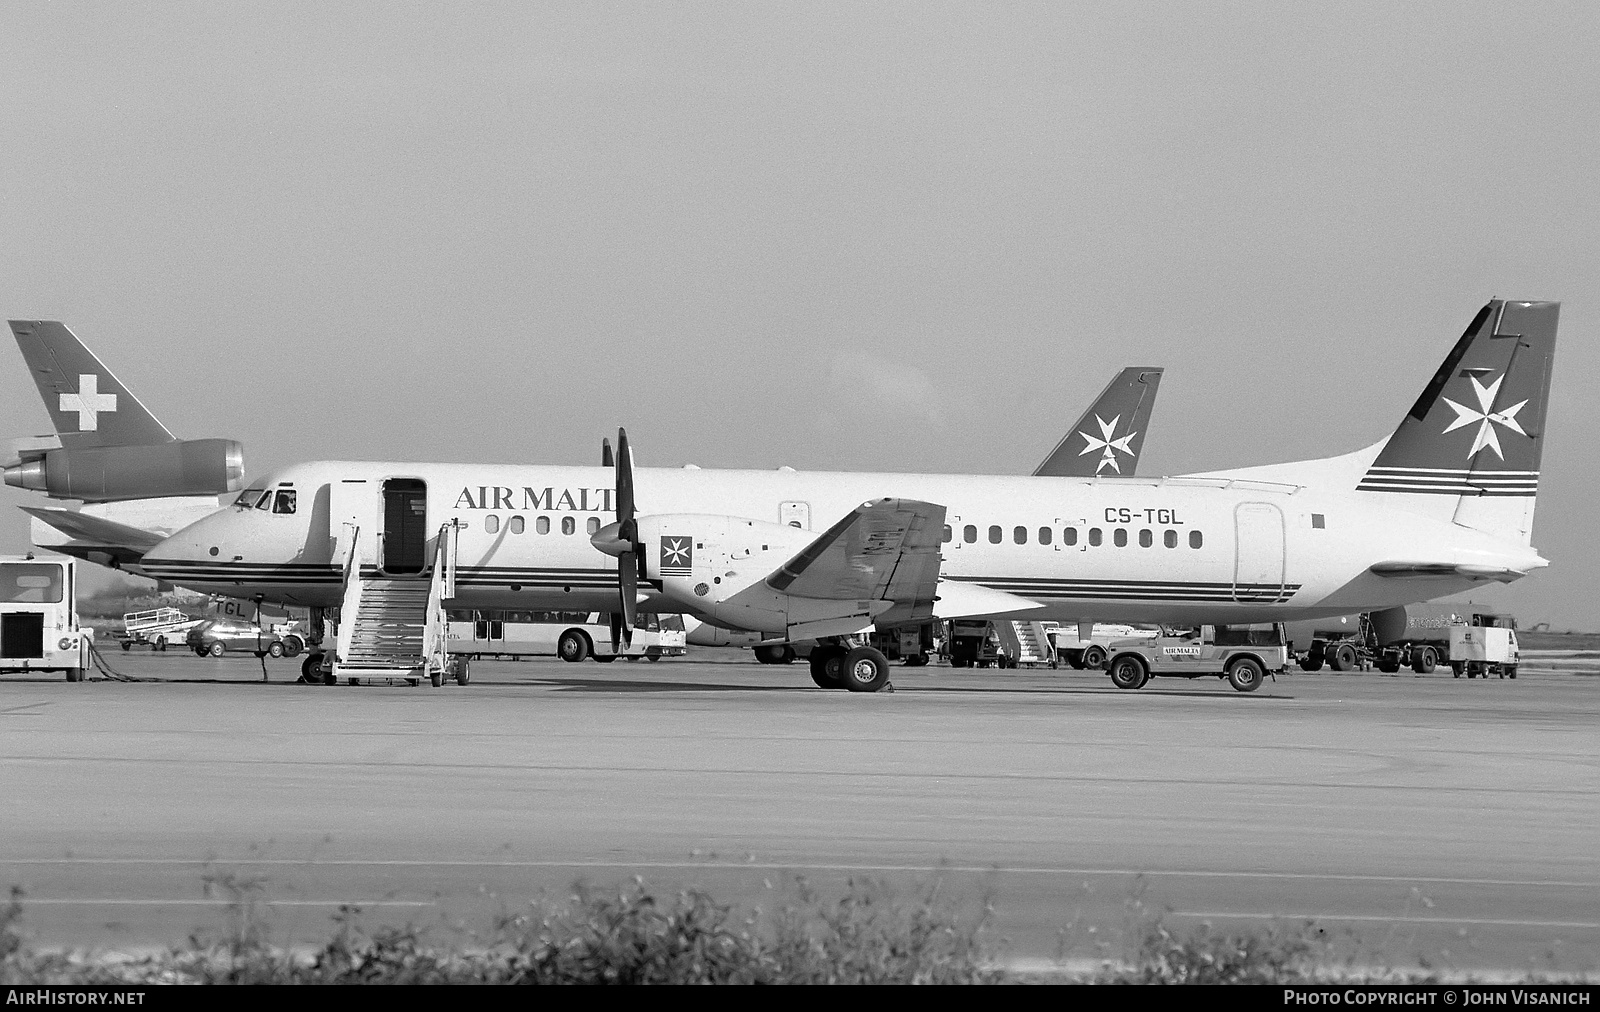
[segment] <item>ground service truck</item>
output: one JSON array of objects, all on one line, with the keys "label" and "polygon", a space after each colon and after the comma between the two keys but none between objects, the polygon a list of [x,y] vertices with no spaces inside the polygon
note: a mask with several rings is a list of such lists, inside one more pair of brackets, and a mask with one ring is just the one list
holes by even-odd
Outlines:
[{"label": "ground service truck", "polygon": [[0,557],[0,673],[39,672],[64,672],[67,681],[82,681],[91,663],[93,630],[79,627],[75,601],[76,583],[75,560],[70,558],[37,559],[30,557]]},{"label": "ground service truck", "polygon": [[1509,665],[1514,678],[1516,645],[1514,632],[1493,635],[1493,645],[1485,642],[1489,637],[1481,633],[1476,640],[1461,637],[1459,630],[1473,628],[1515,630],[1515,620],[1509,616],[1475,609],[1473,605],[1423,603],[1368,613],[1287,624],[1290,646],[1303,671],[1317,671],[1326,666],[1338,673],[1372,667],[1386,673],[1396,673],[1404,666],[1424,675],[1449,662],[1456,675],[1480,673],[1477,664],[1494,664],[1496,672]]}]

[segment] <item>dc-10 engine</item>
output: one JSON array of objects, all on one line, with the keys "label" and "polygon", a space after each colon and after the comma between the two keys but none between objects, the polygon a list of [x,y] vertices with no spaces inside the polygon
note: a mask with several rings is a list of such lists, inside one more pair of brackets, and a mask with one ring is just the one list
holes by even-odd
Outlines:
[{"label": "dc-10 engine", "polygon": [[64,447],[26,453],[24,459],[2,470],[6,485],[41,491],[54,498],[101,502],[179,496],[216,495],[239,490],[243,484],[243,447],[238,441],[219,439],[178,440],[150,445],[127,445]]}]

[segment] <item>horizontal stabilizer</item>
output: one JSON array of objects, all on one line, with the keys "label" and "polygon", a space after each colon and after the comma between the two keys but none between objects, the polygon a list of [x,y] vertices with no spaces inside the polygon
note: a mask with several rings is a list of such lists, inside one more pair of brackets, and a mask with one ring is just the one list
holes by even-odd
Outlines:
[{"label": "horizontal stabilizer", "polygon": [[1463,564],[1394,561],[1375,564],[1369,570],[1377,576],[1388,578],[1419,578],[1423,577],[1464,578],[1480,581],[1511,583],[1527,574],[1510,568]]},{"label": "horizontal stabilizer", "polygon": [[58,508],[20,506],[23,511],[77,541],[113,548],[129,549],[141,555],[166,539],[163,534],[70,510]]},{"label": "horizontal stabilizer", "polygon": [[1043,608],[1042,604],[1022,597],[971,582],[950,580],[939,580],[937,587],[937,601],[934,606],[934,614],[941,619],[946,619],[1015,612]]}]

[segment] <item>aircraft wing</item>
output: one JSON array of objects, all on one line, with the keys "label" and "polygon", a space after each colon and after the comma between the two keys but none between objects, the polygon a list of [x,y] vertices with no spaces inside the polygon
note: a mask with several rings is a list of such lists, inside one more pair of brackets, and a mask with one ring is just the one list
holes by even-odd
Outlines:
[{"label": "aircraft wing", "polygon": [[1394,561],[1374,564],[1368,570],[1380,577],[1393,578],[1443,577],[1452,578],[1464,577],[1469,579],[1487,582],[1513,582],[1527,574],[1509,568],[1462,564]]},{"label": "aircraft wing", "polygon": [[906,605],[934,602],[938,580],[945,507],[915,500],[888,498],[865,503],[851,512],[765,580],[771,589],[796,597],[830,600],[885,600]]},{"label": "aircraft wing", "polygon": [[166,539],[163,534],[71,510],[59,508],[19,506],[19,508],[78,542],[104,548],[130,550],[140,556]]}]

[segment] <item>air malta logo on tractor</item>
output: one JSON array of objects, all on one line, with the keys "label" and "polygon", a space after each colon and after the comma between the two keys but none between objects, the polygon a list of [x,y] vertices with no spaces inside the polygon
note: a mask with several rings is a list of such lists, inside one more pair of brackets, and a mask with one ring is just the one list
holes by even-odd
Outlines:
[{"label": "air malta logo on tractor", "polygon": [[98,390],[99,376],[92,374],[79,374],[79,387],[77,393],[64,393],[59,395],[59,410],[64,413],[73,411],[78,415],[77,422],[79,432],[98,431],[98,413],[103,412],[115,412],[117,408],[117,395],[112,393],[101,394]]},{"label": "air malta logo on tractor", "polygon": [[523,487],[519,490],[501,486],[468,486],[461,490],[454,504],[455,509],[555,511],[610,513],[614,511],[614,488],[564,488],[558,491],[552,487],[541,488]]}]

